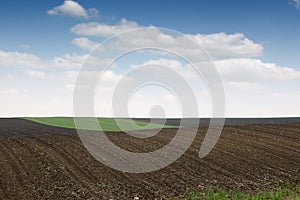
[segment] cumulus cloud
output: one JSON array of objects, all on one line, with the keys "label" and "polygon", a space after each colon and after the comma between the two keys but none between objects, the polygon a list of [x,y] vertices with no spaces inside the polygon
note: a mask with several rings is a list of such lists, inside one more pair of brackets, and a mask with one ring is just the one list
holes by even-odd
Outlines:
[{"label": "cumulus cloud", "polygon": [[277,66],[276,64],[272,63],[265,63],[258,59],[254,59],[245,58],[241,59],[233,59],[219,60],[214,62],[219,72],[225,80],[236,81],[260,81],[264,80],[271,81],[286,81],[296,79],[300,79],[300,72],[292,68],[286,67]]},{"label": "cumulus cloud", "polygon": [[[144,30],[140,29],[134,32],[131,36],[127,35],[126,38],[120,36],[119,40],[116,39],[114,46],[116,48],[125,51],[130,48],[134,47],[138,48],[142,46],[147,46],[156,44],[162,48],[183,54],[188,54],[196,60],[205,57],[205,52],[199,48],[199,45],[205,49],[214,59],[229,58],[257,57],[263,54],[263,46],[247,38],[242,33],[228,34],[224,33],[208,34],[198,34],[170,35],[167,30],[164,32],[157,28],[150,26],[152,28]],[[137,28],[141,28],[144,27],[135,22],[122,19],[119,23],[112,25],[94,22],[78,24],[71,28],[71,32],[83,36],[90,36],[107,37],[129,30]],[[88,45],[86,39],[75,43],[77,46],[81,46],[85,49],[92,49],[86,46]],[[191,42],[187,40],[191,40],[195,41],[195,45],[190,45]]]},{"label": "cumulus cloud", "polygon": [[212,56],[213,57],[223,58],[236,57],[254,57],[261,56],[263,52],[263,46],[260,44],[258,44],[245,37],[245,35],[240,33],[230,34],[223,33],[221,32],[222,33],[210,34],[205,34],[187,35],[194,39],[209,52]]},{"label": "cumulus cloud", "polygon": [[[131,69],[135,69],[139,67],[140,66],[147,66],[147,67],[151,72],[151,66],[155,66],[155,65],[168,67],[170,69],[174,71],[175,71],[182,76],[187,79],[195,78],[196,77],[195,73],[189,65],[184,64],[181,62],[177,60],[170,59],[166,59],[162,58],[162,59],[153,60],[149,60],[140,65],[131,65],[130,67]],[[159,74],[164,72],[157,72]]]},{"label": "cumulus cloud", "polygon": [[56,57],[52,60],[46,62],[49,62],[48,66],[54,68],[63,68],[61,69],[70,68],[80,68],[81,66],[88,56],[89,55],[85,55],[69,54],[65,54],[64,56],[60,57]]},{"label": "cumulus cloud", "polygon": [[[110,70],[108,70],[104,72],[102,71],[82,71],[80,72],[83,77],[87,79],[96,79],[100,76],[98,75],[102,75],[100,80],[106,83],[115,83],[119,81],[120,81],[121,78],[123,78],[123,76],[114,72]],[[72,71],[66,71],[65,73],[71,80],[75,80],[77,77],[79,72],[74,70],[70,70]]]},{"label": "cumulus cloud", "polygon": [[300,0],[291,0],[291,1],[298,10],[300,10]]},{"label": "cumulus cloud", "polygon": [[95,18],[99,17],[99,14],[97,9],[93,8],[87,10],[77,2],[76,2],[72,0],[65,0],[63,4],[55,7],[52,9],[47,11],[48,14],[51,15],[59,15],[70,16],[76,18],[83,18],[87,19],[91,18]]},{"label": "cumulus cloud", "polygon": [[[298,79],[300,80],[300,72],[292,68],[279,66],[273,63],[266,63],[258,59],[246,58],[239,58],[237,59],[230,59],[218,60],[214,62],[215,65],[220,75],[224,81],[229,83],[233,86],[249,86],[248,82],[249,83],[255,83],[265,81],[288,81]],[[149,60],[138,65],[131,65],[131,68],[134,69],[140,66],[148,66],[149,70],[151,70],[151,65],[159,65],[167,67],[175,71],[182,76],[187,79],[192,79],[198,76],[195,71],[193,67],[180,61],[171,59],[159,59],[155,60]],[[201,65],[205,67],[202,63],[198,63],[200,67]]]},{"label": "cumulus cloud", "polygon": [[12,68],[10,67],[32,68],[38,68],[42,69],[43,68],[62,69],[79,68],[86,59],[89,56],[87,55],[67,54],[63,56],[54,57],[52,60],[44,60],[36,55],[32,54],[17,52],[4,51],[0,50],[0,66],[5,67]]},{"label": "cumulus cloud", "polygon": [[0,50],[0,66],[7,67],[17,67],[22,66],[27,67],[40,68],[42,63],[40,58],[35,55],[31,54],[15,52],[9,52]]},{"label": "cumulus cloud", "polygon": [[83,23],[76,25],[75,26],[71,28],[71,32],[76,34],[79,35],[90,36],[107,37],[126,31],[132,29],[140,27],[136,22],[131,21],[124,19],[123,18],[120,22],[115,25],[111,25],[103,23],[92,22],[88,23]]},{"label": "cumulus cloud", "polygon": [[96,48],[97,44],[98,43],[94,42],[87,38],[82,37],[80,38],[76,38],[72,40],[72,44],[73,44],[83,49],[88,50],[94,50],[92,49]]}]

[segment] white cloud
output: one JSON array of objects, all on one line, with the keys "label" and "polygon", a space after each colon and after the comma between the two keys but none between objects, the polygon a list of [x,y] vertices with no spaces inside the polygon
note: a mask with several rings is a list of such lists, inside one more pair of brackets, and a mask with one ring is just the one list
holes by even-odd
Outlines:
[{"label": "white cloud", "polygon": [[[117,74],[110,70],[107,70],[102,74],[102,71],[82,71],[80,72],[83,77],[87,79],[94,79],[98,78],[101,73],[102,76],[100,80],[106,83],[115,83],[119,81],[123,76],[119,74]],[[75,80],[77,77],[79,73],[79,71],[71,70],[73,71],[66,71],[65,73],[71,80]]]},{"label": "white cloud", "polygon": [[84,55],[72,54],[65,54],[65,55],[60,57],[56,57],[51,61],[50,62],[49,66],[54,65],[51,67],[62,68],[80,68],[89,55],[85,54]]},{"label": "white cloud", "polygon": [[[196,60],[201,60],[205,54],[203,50],[199,48],[199,45],[206,49],[211,56],[216,59],[227,58],[232,58],[255,57],[262,55],[263,51],[263,46],[250,40],[240,33],[230,34],[223,33],[209,34],[199,34],[191,35],[193,34],[175,35],[170,35],[170,32],[166,31],[162,31],[159,29],[151,26],[152,30],[148,29],[143,30],[139,29],[131,35],[127,35],[126,38],[122,36],[117,37],[115,43],[113,44],[115,48],[125,51],[132,47],[136,47],[136,48],[154,45],[160,46],[162,48],[176,52],[184,55],[188,54]],[[137,23],[123,19],[115,25],[111,25],[103,23],[99,23],[95,22],[78,24],[71,28],[71,32],[77,34],[75,35],[89,36],[108,37],[125,31],[137,28],[143,28]],[[190,39],[195,40],[195,45],[191,45]],[[85,49],[92,49],[83,44],[81,46]],[[78,46],[80,44],[74,43]]]},{"label": "white cloud", "polygon": [[98,10],[94,8],[89,9],[87,10],[77,2],[76,2],[72,0],[65,0],[63,4],[53,8],[53,9],[47,11],[48,14],[51,15],[60,15],[69,16],[77,18],[81,18],[80,17],[87,19],[92,18],[98,18],[99,16]]},{"label": "white cloud", "polygon": [[92,22],[88,23],[83,23],[76,25],[75,26],[71,28],[71,32],[76,34],[79,35],[90,36],[107,37],[126,31],[132,29],[140,27],[136,22],[129,21],[125,19],[122,19],[119,23],[115,25],[111,25],[103,23]]},{"label": "white cloud", "polygon": [[263,51],[263,46],[260,44],[255,43],[249,39],[244,36],[244,34],[238,33],[234,34],[218,33],[216,34],[204,34],[188,35],[192,38],[199,42],[199,44],[205,48],[212,56],[213,57],[223,57],[227,58],[234,57],[256,57],[262,55]]},{"label": "white cloud", "polygon": [[30,69],[27,69],[25,72],[26,75],[33,78],[37,78],[41,79],[45,78],[46,75],[45,72],[34,70]]},{"label": "white cloud", "polygon": [[272,63],[265,63],[258,59],[249,59],[243,58],[245,59],[233,59],[219,60],[214,62],[219,72],[225,80],[232,81],[249,81],[253,82],[265,80],[270,81],[286,81],[296,79],[300,79],[300,72],[292,68],[286,67],[277,66],[276,64]]},{"label": "white cloud", "polygon": [[[273,63],[266,63],[258,59],[246,58],[239,58],[237,59],[230,59],[218,60],[214,62],[215,65],[220,75],[224,81],[229,83],[233,86],[249,86],[248,82],[249,83],[255,83],[265,81],[286,81],[298,79],[300,80],[300,72],[292,68],[278,66]],[[182,76],[187,79],[197,78],[196,71],[189,64],[185,64],[177,60],[169,59],[158,59],[156,60],[149,60],[140,64],[131,65],[130,67],[133,69],[137,67],[142,65],[149,66],[149,70],[151,71],[151,65],[159,65],[167,67],[175,71]],[[198,63],[200,67],[202,63]]]},{"label": "white cloud", "polygon": [[87,38],[83,38],[83,37],[81,38],[76,38],[72,40],[72,44],[73,44],[83,49],[88,50],[94,50],[92,49],[96,48],[97,44],[98,43],[94,42]]},{"label": "white cloud", "polygon": [[250,90],[254,90],[256,91],[265,89],[264,85],[256,83],[250,82],[241,82],[229,81],[224,84],[224,87],[229,91],[235,89],[241,90],[245,90],[249,91]]},{"label": "white cloud", "polygon": [[29,68],[46,69],[44,68],[57,69],[79,68],[86,59],[89,56],[87,55],[67,54],[63,56],[56,57],[51,60],[44,60],[37,56],[33,54],[32,54],[17,52],[1,51],[0,49],[0,66],[3,67],[11,68],[12,67]]},{"label": "white cloud", "polygon": [[34,68],[39,68],[43,67],[41,66],[42,62],[40,58],[35,55],[31,54],[15,52],[11,52],[1,51],[0,49],[0,66],[7,67],[21,67],[19,66]]},{"label": "white cloud", "polygon": [[[43,80],[49,76],[49,74],[40,73],[44,69],[35,69],[27,73],[32,75],[29,80],[14,80],[7,82],[9,80],[2,80],[3,85],[8,84],[15,89],[5,88],[0,91],[2,116],[55,115],[72,115],[72,97],[74,85],[78,72],[76,69],[64,71],[60,73],[54,74],[50,77],[51,79]],[[299,107],[299,94],[297,98],[292,92],[286,91],[282,91],[278,88],[274,87],[274,91],[269,90],[270,85],[261,84],[253,79],[248,81],[245,73],[243,74],[244,80],[233,81],[236,79],[225,79],[225,89],[227,98],[228,108],[227,116],[272,116],[295,115],[300,114]],[[131,101],[129,106],[131,114],[135,116],[147,116],[152,105],[163,105],[168,117],[180,116],[180,109],[178,112],[178,105],[174,98],[167,93],[158,93],[159,90],[153,89],[152,91],[146,90],[137,93],[137,96]],[[121,80],[123,76],[113,71],[107,71],[104,76],[98,91],[95,93],[95,112],[100,116],[112,116],[111,107],[111,99],[117,82]],[[211,116],[209,96],[202,92],[197,85],[193,85],[195,88],[195,95],[199,95],[199,112],[201,116]],[[184,71],[187,66],[183,64],[179,65],[179,61],[175,60],[160,59],[148,61],[148,63],[158,63],[160,62],[169,66],[180,74],[182,69]],[[23,88],[35,89],[32,84],[40,84],[44,87],[43,91],[36,90],[29,93],[23,94]],[[99,71],[88,71],[83,74],[87,79],[94,78]],[[175,80],[168,75],[168,80]],[[149,75],[149,72],[145,71],[145,75]],[[129,81],[132,81],[131,77],[127,77]],[[288,80],[280,78],[275,80]],[[34,75],[37,79],[31,79]],[[58,86],[61,90],[55,90]],[[37,78],[44,78],[42,81]],[[16,87],[10,84],[17,84]],[[12,110],[12,106],[6,105],[14,105]],[[46,104],[52,106],[45,106]]]},{"label": "white cloud", "polygon": [[296,8],[300,10],[300,0],[292,0],[291,2],[294,4]]},{"label": "white cloud", "polygon": [[[165,59],[161,58],[163,59],[153,60],[149,60],[140,65],[131,65],[130,67],[131,69],[135,69],[139,67],[140,66],[147,66],[151,72],[151,66],[156,66],[154,65],[160,66],[164,66],[175,71],[186,79],[195,78],[195,72],[191,70],[190,66],[189,65],[185,65],[179,61],[178,60],[166,59]],[[157,72],[158,74],[163,72]]]},{"label": "white cloud", "polygon": [[95,19],[99,18],[100,14],[99,16],[99,11],[95,8],[92,8],[88,9],[87,13],[88,11],[88,17],[91,18],[95,18]]}]

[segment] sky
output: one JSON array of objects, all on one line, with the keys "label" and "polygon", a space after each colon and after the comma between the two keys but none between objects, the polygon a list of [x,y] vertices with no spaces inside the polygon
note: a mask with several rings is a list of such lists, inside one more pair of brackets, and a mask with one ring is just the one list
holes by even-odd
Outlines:
[{"label": "sky", "polygon": [[[299,63],[300,41],[300,0],[233,0],[229,1],[215,0],[164,1],[112,0],[108,1],[102,0],[68,1],[58,0],[44,1],[36,0],[28,1],[15,0],[0,2],[0,100],[0,117],[33,116],[73,116],[73,94],[77,75],[86,60],[90,58],[91,52],[99,43],[112,36],[135,28],[152,27],[156,28],[153,34],[142,32],[131,38],[125,44],[113,43],[117,50],[125,51],[136,45],[145,45],[146,39],[171,50],[177,50],[181,53],[192,52],[188,55],[194,58],[193,62],[199,62],[201,55],[195,55],[197,50],[183,42],[174,35],[162,31],[158,27],[175,30],[192,39],[207,51],[220,75],[225,89],[227,117],[257,117],[300,116],[300,67]],[[119,60],[114,64],[114,68],[107,71],[101,88],[95,94],[95,112],[100,116],[112,116],[112,102],[114,88],[119,81],[126,76],[126,72],[142,65],[149,65],[142,76],[145,80],[149,75],[156,77],[162,72],[153,65],[165,65],[181,74],[192,87],[199,105],[199,116],[211,116],[211,103],[209,92],[200,78],[195,76],[195,73],[189,64],[180,59],[160,53],[143,52],[133,54]],[[161,88],[151,86],[136,93],[129,104],[129,111],[132,116],[148,116],[153,106],[161,104],[168,117],[180,117],[180,110],[175,95]],[[173,44],[167,44],[166,40],[158,36],[171,36]],[[99,68],[89,73],[93,76],[104,69]],[[142,42],[136,38],[146,38]],[[93,56],[102,56],[101,52]],[[105,50],[110,47],[103,45]],[[138,77],[128,77],[135,80]],[[172,77],[165,76],[172,81]]]}]

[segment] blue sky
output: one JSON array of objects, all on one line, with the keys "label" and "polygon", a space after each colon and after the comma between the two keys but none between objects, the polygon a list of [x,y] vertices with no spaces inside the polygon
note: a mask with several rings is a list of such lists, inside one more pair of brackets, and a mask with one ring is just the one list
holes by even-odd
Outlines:
[{"label": "blue sky", "polygon": [[[254,0],[250,1],[244,0],[232,0],[228,2],[220,0],[191,0],[187,2],[183,1],[175,0],[171,2],[167,1],[140,1],[134,0],[128,1],[124,0],[112,1],[97,0],[97,1],[88,0],[84,1],[77,1],[88,8],[97,8],[100,13],[100,18],[94,21],[113,23],[124,17],[129,20],[138,21],[142,26],[153,25],[160,27],[170,28],[185,33],[211,33],[222,32],[231,33],[240,32],[258,43],[263,43],[265,48],[263,59],[267,61],[273,61],[279,64],[285,65],[293,67],[298,67],[298,55],[300,43],[300,11],[296,8],[292,1],[286,0],[280,0],[276,1],[270,0]],[[70,27],[85,19],[76,19],[65,17],[49,17],[45,11],[55,6],[59,5],[64,1],[44,1],[34,0],[29,2],[27,1],[16,0],[1,2],[0,12],[1,37],[1,49],[14,50],[21,44],[30,44],[31,47],[30,52],[38,54],[44,57],[49,57],[71,51],[79,51],[69,44],[74,36],[69,32]]]},{"label": "blue sky", "polygon": [[[63,90],[71,87],[74,83],[76,73],[92,47],[87,47],[82,38],[91,43],[99,42],[116,32],[105,33],[101,30],[95,34],[79,32],[83,29],[74,27],[81,25],[89,25],[89,30],[93,28],[89,23],[94,22],[96,26],[118,29],[120,24],[128,28],[153,26],[173,29],[192,36],[200,35],[198,40],[206,40],[203,44],[218,64],[225,82],[225,87],[229,97],[229,116],[294,116],[300,114],[300,110],[282,106],[289,98],[291,106],[298,106],[300,64],[299,60],[300,44],[300,0],[233,0],[229,1],[217,0],[162,1],[155,0],[151,1],[125,0],[114,1],[96,0],[85,0],[71,1],[80,10],[59,10],[67,1],[60,0],[42,1],[38,0],[28,1],[15,0],[13,1],[1,1],[0,6],[0,50],[3,54],[0,61],[0,75],[3,83],[0,89],[0,94],[5,95],[4,101],[13,107],[25,100],[30,101],[29,96],[41,95],[46,97],[30,104],[27,108],[44,106],[41,101],[65,105],[72,101],[72,90],[67,94]],[[31,115],[70,115],[72,108],[68,107],[65,111],[51,109],[52,113],[40,108],[31,113],[29,109],[2,112],[2,116]],[[255,102],[252,98],[251,106],[241,103],[237,107],[233,105],[246,100],[239,97],[245,96],[241,89],[231,89],[232,85],[240,87],[250,87],[253,92],[248,99],[255,97],[264,103]],[[217,49],[211,45],[232,37],[236,38]],[[255,107],[259,110],[266,107],[275,95],[283,98],[269,105],[264,111],[255,113]],[[132,58],[132,64],[141,63],[147,63],[147,59],[141,60]],[[270,67],[273,71],[267,76],[262,76],[258,73],[266,73]],[[236,110],[241,108],[249,108],[244,114]],[[272,110],[273,106],[283,108],[277,112]],[[241,48],[246,53],[241,56],[237,50]],[[230,73],[228,70],[233,62],[235,65]],[[232,54],[227,55],[228,48],[232,48]],[[130,61],[124,59],[124,63],[129,66]],[[245,40],[250,40],[250,44],[244,44]],[[236,76],[242,76],[244,80],[239,80]],[[215,34],[214,38],[210,40],[209,36]],[[159,56],[151,59],[164,59]],[[269,96],[261,96],[261,94],[269,94]],[[56,64],[61,61],[65,63]],[[67,95],[60,98],[62,94]],[[248,74],[252,78],[247,78]],[[46,88],[47,92],[41,88]]]}]

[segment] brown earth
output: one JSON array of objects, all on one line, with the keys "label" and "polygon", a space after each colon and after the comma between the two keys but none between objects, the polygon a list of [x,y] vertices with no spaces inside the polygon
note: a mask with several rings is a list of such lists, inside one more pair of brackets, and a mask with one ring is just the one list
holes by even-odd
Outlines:
[{"label": "brown earth", "polygon": [[[173,197],[179,198],[189,189],[201,190],[207,188],[234,190],[238,189],[247,192],[254,192],[258,189],[263,190],[271,189],[277,185],[289,183],[300,184],[300,124],[244,125],[226,126],[217,144],[211,153],[203,159],[198,158],[198,152],[207,128],[200,128],[194,142],[186,153],[179,159],[169,166],[159,171],[143,174],[135,174],[123,173],[112,169],[95,160],[87,151],[82,144],[75,130],[52,127],[35,123],[20,119],[0,119],[0,199],[133,199],[136,195],[143,199],[149,199]],[[147,139],[137,139],[122,133],[108,133],[109,138],[121,147],[130,151],[143,152],[152,151],[161,147],[169,142],[176,133],[176,129],[165,129],[155,136]]]}]

